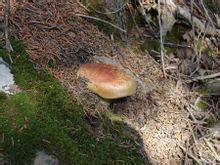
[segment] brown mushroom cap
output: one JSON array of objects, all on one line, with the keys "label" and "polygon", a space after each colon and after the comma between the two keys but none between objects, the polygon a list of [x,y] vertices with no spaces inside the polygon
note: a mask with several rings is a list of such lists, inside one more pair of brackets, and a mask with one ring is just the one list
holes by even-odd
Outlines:
[{"label": "brown mushroom cap", "polygon": [[121,72],[113,66],[105,64],[101,64],[97,63],[98,64],[85,64],[80,67],[77,74],[78,76],[87,80],[87,85],[88,89],[89,89],[105,99],[115,99],[124,97],[132,95],[136,92],[136,88],[137,86],[135,81],[129,76],[123,72]]}]

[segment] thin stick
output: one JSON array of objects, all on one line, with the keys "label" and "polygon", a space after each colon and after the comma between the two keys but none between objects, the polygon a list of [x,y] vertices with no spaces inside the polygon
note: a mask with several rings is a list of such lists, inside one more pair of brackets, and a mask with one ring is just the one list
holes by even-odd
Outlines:
[{"label": "thin stick", "polygon": [[164,42],[164,46],[165,45],[176,47],[187,48],[191,48],[191,46],[189,45],[182,45],[169,42]]},{"label": "thin stick", "polygon": [[160,5],[161,1],[159,0],[158,1],[158,17],[160,32],[160,51],[161,55],[162,69],[164,76],[165,78],[166,76],[165,68],[164,55],[164,49],[163,34],[162,28],[161,15],[161,6]]},{"label": "thin stick", "polygon": [[184,147],[179,144],[178,146],[190,157],[193,159],[200,165],[202,164],[195,156],[187,151]]},{"label": "thin stick", "polygon": [[202,6],[206,14],[207,18],[208,18],[210,23],[211,23],[212,27],[215,28],[215,26],[206,8],[204,4],[203,0],[200,0]]},{"label": "thin stick", "polygon": [[9,16],[9,4],[8,0],[2,0],[4,7],[4,12],[5,28],[5,41],[6,45],[5,46],[8,53],[9,58],[11,63],[13,63],[13,61],[11,57],[10,52],[14,50],[13,49],[10,42],[9,37],[9,28],[8,30],[9,22],[8,20]]},{"label": "thin stick", "polygon": [[90,10],[78,0],[77,1],[77,3],[83,8],[87,11],[90,12]]},{"label": "thin stick", "polygon": [[127,33],[127,31],[123,29],[118,26],[111,23],[107,21],[96,17],[79,14],[77,14],[75,15],[81,17],[91,19],[105,23],[121,31],[125,33]]},{"label": "thin stick", "polygon": [[140,5],[140,7],[138,11],[141,13],[149,27],[150,31],[151,31],[155,38],[157,38],[157,36],[155,32],[150,23],[149,18],[148,20],[143,4],[139,1],[141,0],[138,0],[138,2]]},{"label": "thin stick", "polygon": [[[188,155],[189,154],[185,153],[185,158],[184,165],[187,165],[188,161]],[[187,145],[186,151],[190,150],[189,149],[189,139],[186,141]]]},{"label": "thin stick", "polygon": [[194,0],[192,0],[190,1],[190,5],[191,19],[192,29],[193,33],[193,37],[195,37],[195,29],[193,17],[193,8]]},{"label": "thin stick", "polygon": [[210,143],[208,140],[209,139],[204,138],[204,140],[207,145],[213,153],[215,158],[216,158],[217,161],[220,161],[220,157],[216,152],[214,148]]},{"label": "thin stick", "polygon": [[220,77],[220,72],[217,73],[204,76],[199,76],[190,80],[186,81],[187,82],[189,83],[195,81],[208,79],[212,79],[218,77]]},{"label": "thin stick", "polygon": [[195,32],[195,26],[194,21],[193,17],[194,19],[193,15],[193,11],[194,7],[193,9],[194,5],[193,7],[194,3],[194,0],[190,0],[190,20],[192,27],[192,33],[193,37],[192,35],[193,40],[192,45],[194,56],[192,59],[192,62],[195,57],[196,59],[197,54],[198,54],[196,46],[196,40],[195,42],[196,37]]},{"label": "thin stick", "polygon": [[110,15],[115,14],[119,12],[127,6],[128,2],[126,2],[128,1],[124,2],[124,4],[117,9],[118,10],[107,12],[102,12],[97,10],[91,6],[90,7],[91,9],[97,13],[105,15]]},{"label": "thin stick", "polygon": [[138,33],[139,33],[139,37],[142,37],[141,34],[140,30],[135,19],[133,14],[128,4],[127,3],[127,8],[128,8],[131,15],[133,21],[135,25],[135,27]]}]

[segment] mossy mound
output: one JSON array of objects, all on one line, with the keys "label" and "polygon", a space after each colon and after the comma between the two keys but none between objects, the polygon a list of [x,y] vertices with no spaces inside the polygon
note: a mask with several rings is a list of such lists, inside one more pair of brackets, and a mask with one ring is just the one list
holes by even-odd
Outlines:
[{"label": "mossy mound", "polygon": [[[15,51],[12,55],[14,62],[12,65],[12,71],[15,76],[15,80],[17,84],[23,91],[13,96],[10,96],[0,93],[0,128],[1,146],[0,148],[4,155],[3,159],[13,164],[30,164],[35,156],[37,150],[44,150],[49,153],[54,154],[57,156],[61,164],[144,164],[144,161],[139,151],[138,147],[134,144],[134,140],[130,137],[123,135],[122,131],[126,127],[120,123],[110,123],[107,118],[104,123],[108,125],[108,129],[103,132],[103,136],[98,139],[91,133],[89,125],[87,124],[85,114],[81,106],[74,102],[63,87],[49,74],[42,70],[35,71],[33,64],[30,61],[27,54],[24,49],[23,44],[19,42],[13,42],[13,47]],[[1,56],[7,59],[6,53],[1,49]],[[126,150],[123,145],[122,146],[126,141]]]}]

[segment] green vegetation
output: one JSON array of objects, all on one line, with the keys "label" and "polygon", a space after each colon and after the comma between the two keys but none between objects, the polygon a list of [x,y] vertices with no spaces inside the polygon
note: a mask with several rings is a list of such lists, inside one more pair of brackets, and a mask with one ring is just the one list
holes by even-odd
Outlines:
[{"label": "green vegetation", "polygon": [[206,103],[205,105],[205,102],[202,100],[200,100],[197,104],[196,106],[201,110],[203,111],[207,110],[208,107]]},{"label": "green vegetation", "polygon": [[140,50],[143,51],[148,50],[149,51],[154,50],[159,52],[160,48],[160,44],[158,40],[151,38],[146,40],[145,41],[144,43],[140,45]]},{"label": "green vegetation", "polygon": [[[185,33],[186,27],[181,26],[177,25],[174,25],[173,29],[172,27],[172,31],[167,33],[165,39],[166,43],[181,44],[181,41],[183,41],[182,36]],[[149,38],[148,37],[140,46],[140,50],[142,51],[146,51],[146,50],[150,52],[153,50],[160,52],[160,43],[159,39]],[[166,54],[169,54],[175,52],[176,48],[174,47],[176,46],[164,45],[166,52]]]},{"label": "green vegetation", "polygon": [[[103,132],[101,137],[95,138],[91,132],[90,127],[86,122],[84,111],[81,106],[74,102],[63,87],[50,75],[44,71],[36,71],[33,65],[29,60],[21,42],[13,42],[13,46],[15,51],[12,55],[14,62],[12,65],[12,71],[15,76],[15,81],[22,91],[16,95],[10,96],[0,93],[0,152],[3,152],[5,160],[10,160],[14,164],[31,164],[35,155],[37,150],[44,150],[50,154],[55,153],[62,164],[121,164],[144,164],[144,160],[139,151],[139,150],[132,137],[132,130],[121,123],[112,122],[105,116],[101,125]],[[7,60],[6,52],[0,48],[0,56]],[[126,130],[129,134],[125,133]]]},{"label": "green vegetation", "polygon": [[[111,10],[109,11],[105,10],[109,7],[106,7],[106,1],[102,0],[81,0],[82,3],[87,7],[89,11],[88,12],[89,15],[100,19],[111,23],[116,25],[120,27],[120,26],[122,26],[117,24],[121,21],[117,19],[117,12],[113,14],[106,14],[104,13],[112,12]],[[94,24],[94,25],[98,27],[99,31],[103,32],[103,33],[107,34],[107,36],[113,35],[115,40],[121,42],[122,40],[121,36],[120,38],[120,34],[121,32],[117,29],[108,24],[101,21],[93,20],[90,21]],[[126,28],[125,30],[130,30],[134,24],[133,25],[133,20],[126,20],[128,24],[129,25],[125,24]],[[112,9],[113,11],[115,10],[113,9]],[[122,27],[121,27],[122,29],[124,28]]]},{"label": "green vegetation", "polygon": [[184,34],[187,29],[186,27],[178,25],[179,24],[175,24],[170,32],[168,32],[165,38],[167,43],[168,42],[169,42],[177,44],[181,44],[181,42],[183,39],[182,40],[182,35]]},{"label": "green vegetation", "polygon": [[[106,12],[103,6],[105,6],[104,3],[106,3],[102,0],[81,0],[83,4],[84,4],[88,7],[89,11],[88,10],[89,15],[99,18],[103,20],[105,20],[109,22],[111,22],[112,21],[110,17],[107,15],[99,13],[97,12],[101,12],[105,13]],[[92,20],[92,23],[98,27],[98,29],[108,35],[115,34],[117,34],[117,32],[114,28],[107,24],[100,21]]]}]

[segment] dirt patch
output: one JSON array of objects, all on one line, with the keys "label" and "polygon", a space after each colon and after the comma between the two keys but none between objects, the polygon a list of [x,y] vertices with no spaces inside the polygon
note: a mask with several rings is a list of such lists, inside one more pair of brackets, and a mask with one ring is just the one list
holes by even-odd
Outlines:
[{"label": "dirt patch", "polygon": [[[159,66],[150,56],[145,54],[135,53],[128,48],[120,48],[94,26],[87,21],[75,16],[78,13],[85,13],[83,9],[76,1],[72,0],[68,1],[62,0],[55,1],[47,1],[35,3],[23,3],[19,5],[17,10],[11,21],[14,36],[24,41],[27,50],[32,60],[38,68],[45,68],[57,78],[68,90],[71,95],[80,103],[84,106],[84,110],[92,112],[110,111],[122,117],[128,125],[138,131],[142,138],[143,142],[143,147],[153,164],[180,164],[184,158],[182,151],[178,144],[184,144],[186,140],[191,136],[187,128],[187,115],[185,107],[188,106],[189,92],[179,83],[164,78]],[[131,75],[137,81],[138,85],[137,93],[133,96],[124,101],[113,104],[111,110],[104,105],[98,96],[88,91],[82,83],[77,80],[76,73],[79,65],[88,62],[96,62],[109,63],[116,66]]]},{"label": "dirt patch", "polygon": [[[187,106],[187,100],[189,96],[185,89],[177,85],[170,80],[163,80],[162,74],[153,61],[146,57],[124,50],[127,52],[119,53],[114,59],[113,65],[117,63],[115,66],[121,67],[135,78],[138,83],[137,93],[123,101],[119,102],[113,103],[111,111],[125,119],[124,122],[128,123],[133,128],[139,132],[143,140],[145,152],[149,155],[153,164],[165,162],[169,164],[171,162],[180,163],[182,160],[182,152],[178,145],[185,142],[190,136],[187,130],[187,120],[186,122],[187,114],[184,107]],[[55,76],[69,91],[84,107],[85,111],[96,112],[105,111],[108,109],[102,102],[98,96],[88,91],[82,83],[78,81],[76,75],[77,67],[75,68],[71,68],[52,70]],[[100,62],[100,61],[93,58],[93,61]],[[136,63],[132,62],[135,60],[140,61]],[[123,58],[123,62],[119,60]]]}]

